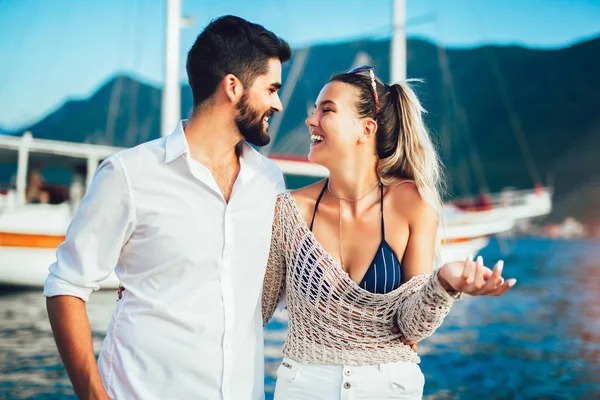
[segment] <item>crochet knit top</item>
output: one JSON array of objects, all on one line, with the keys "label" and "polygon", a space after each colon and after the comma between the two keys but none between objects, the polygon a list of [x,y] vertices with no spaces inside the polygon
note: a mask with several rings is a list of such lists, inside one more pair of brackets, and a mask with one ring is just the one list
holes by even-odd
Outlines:
[{"label": "crochet knit top", "polygon": [[[263,324],[267,323],[274,313],[280,297],[284,291],[289,317],[287,337],[282,351],[283,355],[301,362],[328,364],[360,365],[399,362],[420,362],[419,358],[411,348],[401,342],[400,335],[409,340],[420,340],[431,335],[447,315],[454,300],[440,284],[437,270],[430,274],[424,274],[414,277],[393,291],[383,294],[372,293],[360,287],[322,247],[308,227],[301,215],[294,199],[288,191],[277,196],[269,259],[264,283],[262,302]],[[402,333],[394,334],[391,330],[396,323]]]}]

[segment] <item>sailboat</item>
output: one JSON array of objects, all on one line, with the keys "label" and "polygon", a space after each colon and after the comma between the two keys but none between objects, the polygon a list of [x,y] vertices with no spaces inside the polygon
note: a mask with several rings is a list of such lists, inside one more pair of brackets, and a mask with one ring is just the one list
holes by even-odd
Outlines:
[{"label": "sailboat", "polygon": [[[82,196],[100,162],[111,155],[124,149],[118,147],[50,140],[37,139],[27,131],[22,137],[0,135],[0,160],[17,165],[15,186],[0,192],[0,284],[36,287],[42,287],[48,272],[48,267],[55,259],[56,248],[64,239],[68,225],[72,219]],[[517,220],[547,214],[551,209],[551,192],[545,188],[539,187],[534,190],[495,194],[488,196],[483,204],[459,202],[444,204],[442,212],[442,225],[438,236],[442,238],[443,257],[447,260],[463,259],[470,254],[476,254],[488,243],[490,236],[510,230]],[[180,0],[167,0],[167,17],[166,76],[162,102],[161,135],[167,135],[180,120],[179,46],[181,22]],[[60,192],[53,195],[49,204],[31,204],[26,201],[27,178],[29,165],[40,161],[47,165],[54,163],[85,173],[76,174],[67,193]],[[394,0],[394,30],[391,53],[391,81],[405,80],[406,39],[404,35],[404,0]],[[287,177],[321,178],[327,175],[327,169],[311,163],[303,156],[270,153],[267,147],[267,155],[276,162]],[[308,49],[297,51],[281,96],[285,106],[289,100],[297,79],[306,62]],[[105,289],[118,287],[118,280],[114,273],[99,285]],[[272,136],[276,136],[282,116],[278,115],[271,123]]]},{"label": "sailboat", "polygon": [[[0,160],[14,162],[17,166],[17,176],[15,185],[0,196],[0,284],[35,287],[42,287],[48,272],[48,267],[56,259],[55,254],[57,246],[64,241],[66,231],[74,215],[85,189],[89,184],[100,161],[121,149],[115,147],[39,139],[34,139],[29,131],[19,137],[0,135]],[[27,177],[29,173],[29,165],[41,162],[48,166],[55,165],[80,170],[82,165],[86,167],[86,176],[75,175],[68,191],[44,189],[49,191],[49,203],[34,203],[26,201]],[[100,285],[105,288],[116,288],[120,282],[113,273]]]},{"label": "sailboat", "polygon": [[[100,162],[125,148],[35,138],[31,132],[26,132],[21,136],[0,135],[0,159],[2,164],[16,165],[16,181],[7,188],[0,188],[0,285],[10,285],[22,287],[42,287],[48,272],[49,265],[56,260],[56,248],[64,241],[67,229],[76,211],[85,190],[89,185]],[[180,30],[187,21],[181,19],[181,0],[167,0],[167,19],[165,60],[166,72],[161,111],[161,136],[168,135],[178,123],[180,118],[181,92],[179,78],[179,52]],[[27,201],[28,177],[31,173],[30,166],[37,164],[65,167],[73,171],[73,178],[69,188],[50,193],[48,203],[34,203]],[[284,173],[320,176],[324,171],[321,167],[305,163],[298,164],[281,159],[276,161]],[[102,289],[118,289],[119,281],[114,272],[99,284]],[[45,191],[51,188],[44,186]]]}]

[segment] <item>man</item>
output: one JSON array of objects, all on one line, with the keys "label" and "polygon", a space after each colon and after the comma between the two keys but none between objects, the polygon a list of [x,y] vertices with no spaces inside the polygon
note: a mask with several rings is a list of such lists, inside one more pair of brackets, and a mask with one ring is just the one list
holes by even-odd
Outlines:
[{"label": "man", "polygon": [[[281,84],[281,64],[291,57],[289,44],[262,27],[234,16],[225,16],[211,22],[199,36],[188,54],[187,69],[195,106],[189,122],[184,121],[168,136],[116,154],[101,164],[57,253],[57,261],[51,265],[44,291],[50,320],[60,354],[79,398],[160,399],[262,399],[264,363],[260,296],[268,255],[275,197],[284,187],[282,173],[275,165],[248,145],[246,141],[259,146],[268,144],[268,118],[283,108],[277,94]],[[91,293],[114,270],[125,288],[122,299],[118,301],[96,366],[85,304]]]}]

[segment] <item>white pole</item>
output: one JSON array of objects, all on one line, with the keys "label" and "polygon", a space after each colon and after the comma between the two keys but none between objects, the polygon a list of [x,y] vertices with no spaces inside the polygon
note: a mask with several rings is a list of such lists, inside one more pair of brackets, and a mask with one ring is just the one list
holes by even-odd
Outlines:
[{"label": "white pole", "polygon": [[92,156],[88,156],[87,161],[87,168],[85,185],[86,189],[90,186],[96,171],[98,167],[99,161],[97,157]]},{"label": "white pole", "polygon": [[17,175],[16,186],[16,192],[17,196],[16,201],[17,204],[25,204],[26,200],[27,175],[28,171],[29,152],[30,144],[32,141],[32,133],[28,131],[23,134],[19,148],[18,153]]},{"label": "white pole", "polygon": [[181,117],[181,89],[179,79],[180,36],[181,10],[180,0],[166,0],[167,6],[166,36],[165,53],[165,79],[162,97],[161,130],[161,136],[166,136],[174,130],[178,123]]},{"label": "white pole", "polygon": [[391,42],[390,71],[390,83],[396,83],[406,79],[406,33],[405,29],[406,23],[406,0],[393,0],[393,33]]},{"label": "white pole", "polygon": [[306,47],[296,53],[288,76],[285,84],[282,89],[280,98],[283,108],[282,112],[277,113],[273,116],[269,130],[269,135],[271,139],[270,143],[262,148],[261,149],[261,153],[266,156],[268,156],[277,136],[278,131],[297,82],[306,64],[310,48]]}]

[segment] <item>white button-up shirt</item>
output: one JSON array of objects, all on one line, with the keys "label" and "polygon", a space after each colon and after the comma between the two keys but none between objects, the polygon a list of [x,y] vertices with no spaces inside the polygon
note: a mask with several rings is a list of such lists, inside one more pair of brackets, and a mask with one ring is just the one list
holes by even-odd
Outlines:
[{"label": "white button-up shirt", "polygon": [[275,164],[244,143],[240,161],[241,167],[228,204],[209,169],[191,159],[182,124],[170,135],[115,154],[101,164],[57,253],[57,260],[51,267],[44,289],[44,296],[71,295],[87,301],[92,291],[114,270],[126,289],[114,312],[99,358],[99,368],[104,385],[110,397],[121,399],[264,399],[264,357],[260,295],[269,251],[275,196],[284,189],[283,175]]}]

